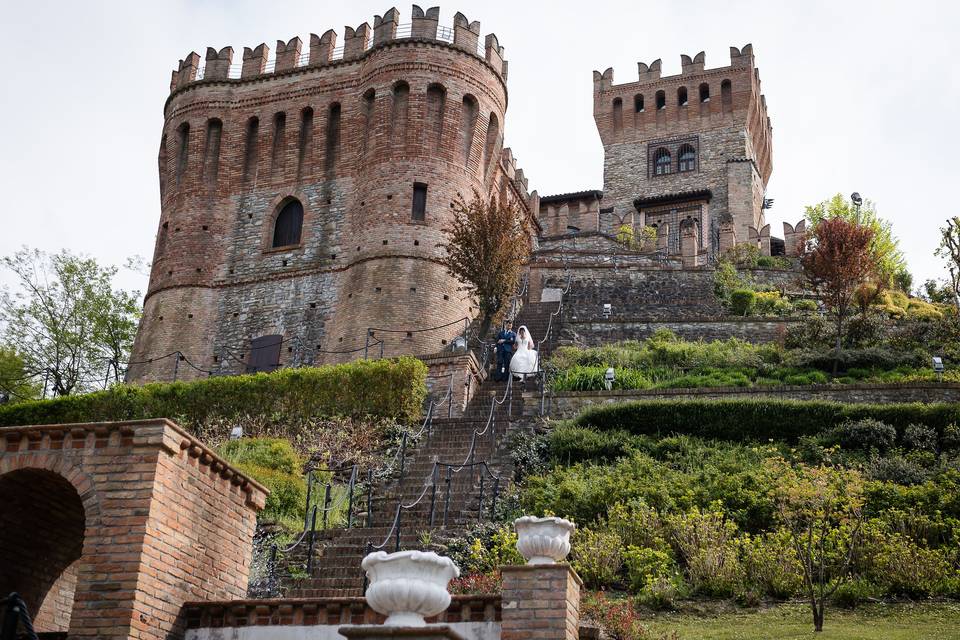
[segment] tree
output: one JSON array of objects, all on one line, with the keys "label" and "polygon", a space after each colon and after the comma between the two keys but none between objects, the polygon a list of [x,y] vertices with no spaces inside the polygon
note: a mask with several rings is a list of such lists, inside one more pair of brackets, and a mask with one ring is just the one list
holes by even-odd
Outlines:
[{"label": "tree", "polygon": [[0,404],[7,402],[15,402],[34,399],[40,396],[40,391],[36,382],[32,380],[30,375],[26,372],[23,359],[13,348],[0,345]]},{"label": "tree", "polygon": [[779,457],[766,462],[766,468],[771,477],[772,496],[777,516],[788,532],[802,569],[805,593],[811,608],[815,631],[823,631],[825,603],[847,579],[855,552],[861,542],[861,528],[863,520],[863,480],[858,472],[834,467],[810,467],[803,465],[793,466]]},{"label": "tree", "polygon": [[927,301],[932,303],[950,305],[956,304],[956,297],[951,284],[946,282],[932,279],[927,279],[921,287],[919,294]]},{"label": "tree", "polygon": [[804,276],[812,289],[817,292],[828,311],[836,318],[836,344],[833,374],[837,374],[843,331],[843,324],[858,289],[876,274],[876,265],[870,253],[873,232],[870,228],[838,218],[828,218],[819,222],[809,234],[801,250],[800,261]]},{"label": "tree", "polygon": [[17,347],[25,375],[55,395],[61,396],[105,386],[111,375],[116,382],[120,377],[120,362],[126,358],[132,346],[139,315],[138,293],[113,289],[112,280],[117,271],[115,267],[102,267],[94,259],[77,256],[67,251],[52,255],[25,248],[13,255],[3,258],[2,262],[15,276],[20,288],[13,293],[5,290],[0,298],[0,319],[4,326],[5,342]]},{"label": "tree", "polygon": [[528,259],[530,247],[526,226],[518,207],[496,199],[484,200],[474,190],[473,199],[468,203],[460,195],[454,205],[454,217],[451,225],[443,230],[446,235],[446,242],[439,244],[447,253],[440,259],[450,275],[465,283],[468,291],[477,299],[481,318],[481,335],[486,335],[492,323],[504,309],[519,281],[522,264]]},{"label": "tree", "polygon": [[[891,222],[878,216],[875,203],[866,199],[859,208],[853,205],[841,195],[837,194],[831,199],[805,208],[805,217],[810,223],[809,228],[815,232],[816,226],[825,220],[838,218],[870,229],[873,233],[870,245],[870,253],[876,265],[876,278],[880,287],[898,286],[908,294],[912,280],[908,272],[905,258],[899,247],[899,240],[893,235]],[[902,289],[905,284],[908,289]]]},{"label": "tree", "polygon": [[960,217],[955,216],[946,221],[946,226],[940,229],[941,235],[941,241],[936,251],[936,255],[945,259],[950,279],[949,283],[952,293],[953,303],[960,312]]}]

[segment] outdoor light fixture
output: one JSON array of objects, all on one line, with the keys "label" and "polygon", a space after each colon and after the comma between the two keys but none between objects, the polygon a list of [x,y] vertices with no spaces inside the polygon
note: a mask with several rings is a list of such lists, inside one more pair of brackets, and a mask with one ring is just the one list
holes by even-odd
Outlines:
[{"label": "outdoor light fixture", "polygon": [[602,316],[606,319],[610,318],[612,311],[612,305],[609,303],[604,303],[602,309]]},{"label": "outdoor light fixture", "polygon": [[932,359],[932,365],[933,371],[937,374],[938,381],[942,379],[942,376],[944,372],[944,365],[941,357],[935,356]]},{"label": "outdoor light fixture", "polygon": [[454,351],[462,350],[466,351],[466,340],[463,336],[459,336],[452,341],[452,347]]},{"label": "outdoor light fixture", "polygon": [[231,429],[230,438],[231,440],[235,440],[239,439],[243,437],[243,431],[242,426],[236,425]]},{"label": "outdoor light fixture", "polygon": [[859,209],[863,201],[861,195],[857,192],[853,192],[850,197],[853,204]]},{"label": "outdoor light fixture", "polygon": [[613,383],[615,379],[615,369],[611,367],[606,370],[604,377],[606,390],[611,391]]}]

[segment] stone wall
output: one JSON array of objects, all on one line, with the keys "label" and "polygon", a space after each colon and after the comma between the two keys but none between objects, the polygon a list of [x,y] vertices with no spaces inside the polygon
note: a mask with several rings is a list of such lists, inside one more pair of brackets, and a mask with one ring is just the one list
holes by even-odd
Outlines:
[{"label": "stone wall", "polygon": [[[182,366],[179,378],[244,371],[253,337],[283,335],[280,364],[338,362],[361,357],[369,328],[400,329],[400,338],[384,342],[385,355],[435,353],[459,333],[458,321],[476,314],[474,303],[438,262],[443,227],[449,222],[457,195],[495,194],[517,204],[530,225],[540,203],[503,141],[507,69],[496,36],[489,36],[478,51],[480,25],[457,13],[454,42],[438,39],[433,10],[432,28],[397,32],[398,11],[379,17],[377,35],[371,42],[369,24],[348,31],[343,55],[336,55],[334,31],[312,39],[308,62],[298,39],[279,43],[276,68],[266,68],[268,46],[245,50],[242,72],[232,73],[233,49],[208,50],[203,74],[199,55],[191,53],[177,66],[164,111],[159,157],[161,211],[152,270],[128,381],[171,380],[174,359],[153,360],[179,350],[196,367]],[[274,249],[271,238],[279,210],[294,198],[303,205],[303,229],[298,244]],[[414,183],[426,185],[426,209],[422,220],[412,214]],[[425,327],[441,327],[433,332],[403,332]]]},{"label": "stone wall", "polygon": [[[811,385],[807,386],[787,385],[763,388],[725,387],[693,389],[631,390],[607,391],[560,392],[547,395],[551,417],[573,417],[588,406],[600,404],[613,404],[641,400],[736,400],[769,398],[795,400],[812,400],[875,404],[890,403],[903,403],[960,402],[960,383],[904,383],[900,384],[857,384]],[[531,413],[538,408],[536,394],[531,393],[524,404]]]},{"label": "stone wall", "polygon": [[736,338],[757,344],[775,342],[782,343],[791,324],[795,324],[799,320],[774,318],[726,318],[720,319],[691,317],[680,321],[656,319],[618,319],[613,321],[565,322],[561,330],[561,341],[586,346],[598,346],[626,340],[642,340],[651,336],[657,331],[663,329],[672,331],[680,338],[691,341],[701,340],[708,341]]},{"label": "stone wall", "polygon": [[[473,352],[452,354],[447,353],[419,357],[429,368],[426,382],[428,390],[428,399],[437,404],[435,417],[458,417],[463,415],[465,409],[487,375],[482,369]],[[450,400],[444,401],[449,388],[451,395]]]}]

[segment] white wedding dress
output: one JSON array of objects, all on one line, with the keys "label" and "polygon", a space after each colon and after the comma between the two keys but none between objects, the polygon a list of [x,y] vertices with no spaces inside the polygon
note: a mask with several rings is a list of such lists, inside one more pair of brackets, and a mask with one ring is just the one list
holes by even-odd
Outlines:
[{"label": "white wedding dress", "polygon": [[[527,376],[535,375],[538,370],[538,355],[535,347],[535,343],[529,331],[525,326],[521,326],[518,331],[516,340],[517,350],[514,352],[510,362],[510,368],[511,374],[523,381]],[[521,332],[524,336],[521,338]]]}]

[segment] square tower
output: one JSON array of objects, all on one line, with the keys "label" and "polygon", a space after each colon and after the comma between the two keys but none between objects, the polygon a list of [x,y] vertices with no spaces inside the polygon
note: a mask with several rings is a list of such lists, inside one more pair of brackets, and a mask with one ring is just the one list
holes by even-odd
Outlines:
[{"label": "square tower", "polygon": [[733,243],[749,241],[751,227],[757,231],[765,226],[763,208],[764,191],[772,170],[771,146],[772,130],[750,43],[739,50],[732,46],[730,66],[706,70],[704,51],[692,58],[682,54],[682,74],[661,78],[661,61],[638,63],[639,80],[614,86],[612,68],[594,74],[594,117],[604,148],[604,181],[601,229],[613,234],[621,224],[656,226],[659,248],[670,254],[711,255]]}]

